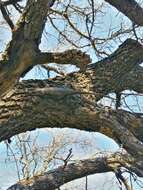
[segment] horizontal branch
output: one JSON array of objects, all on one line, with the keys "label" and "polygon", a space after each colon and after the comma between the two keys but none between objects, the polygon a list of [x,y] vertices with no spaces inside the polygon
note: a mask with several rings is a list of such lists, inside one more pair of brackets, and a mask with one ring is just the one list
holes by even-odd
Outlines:
[{"label": "horizontal branch", "polygon": [[[68,83],[66,79],[67,77],[69,81],[69,85],[70,87],[71,83],[74,88],[78,88],[78,90],[91,92],[95,96],[95,100],[97,101],[106,95],[111,92],[120,92],[128,89],[133,90],[137,92],[142,93],[143,91],[141,82],[143,78],[143,70],[140,64],[143,60],[143,49],[142,45],[138,42],[132,39],[127,39],[124,43],[119,46],[119,48],[108,57],[94,64],[88,65],[90,62],[90,57],[84,53],[80,51],[76,50],[68,50],[64,52],[54,53],[41,53],[37,55],[34,61],[35,64],[39,64],[43,65],[46,63],[53,63],[51,62],[62,64],[73,64],[80,68],[80,71],[84,71],[83,75],[79,72],[80,73],[74,73],[66,77],[64,81]],[[86,87],[88,88],[83,87],[82,82],[79,81],[84,81]],[[87,69],[85,73],[86,66]],[[76,84],[78,80],[78,85]],[[71,82],[71,78],[73,78],[72,80]]]},{"label": "horizontal branch", "polygon": [[[8,59],[5,64],[1,65],[1,69],[0,76],[1,82],[0,86],[1,88],[0,95],[2,96],[8,92],[14,85],[15,81],[22,75],[24,75],[27,71],[32,66],[36,64],[44,64],[48,62],[54,62],[62,64],[70,63],[80,67],[80,71],[84,71],[87,66],[87,69],[85,73],[81,73],[81,72],[72,74],[72,81],[70,80],[71,76],[69,74],[65,79],[68,84],[67,78],[69,78],[69,82],[69,86],[72,85],[79,90],[84,91],[89,91],[94,94],[92,97],[94,100],[92,101],[97,101],[107,94],[111,92],[120,92],[127,89],[136,90],[137,88],[137,92],[142,92],[143,90],[140,85],[133,86],[133,84],[128,78],[134,79],[135,75],[134,76],[134,71],[138,72],[137,68],[143,60],[143,49],[142,45],[138,42],[132,39],[128,39],[112,54],[108,57],[94,64],[88,66],[87,64],[90,62],[89,56],[76,50],[70,50],[60,53],[39,53],[39,51],[35,51],[35,44],[28,40],[23,43],[20,48],[19,53],[17,58],[13,57],[15,66],[15,68]],[[141,81],[136,77],[136,84]],[[138,76],[142,77],[142,72],[139,71],[140,75]],[[12,74],[8,78],[9,72]],[[76,84],[78,80],[78,86]]]},{"label": "horizontal branch", "polygon": [[[113,112],[111,110],[111,118],[108,118],[108,111],[104,113],[104,109],[98,109],[96,102],[111,92],[120,92],[127,89],[137,90],[137,92],[143,92],[142,84],[141,83],[143,76],[142,67],[138,66],[143,61],[142,46],[136,40],[128,39],[110,56],[94,64],[87,66],[86,72],[76,72],[60,77],[43,81],[26,81],[19,84],[17,86],[10,97],[3,97],[2,101],[0,101],[0,140],[4,140],[9,138],[16,134],[37,128],[50,127],[65,127],[81,129],[81,130],[96,131],[100,132],[114,139],[117,143],[122,144],[130,154],[142,155],[142,147],[141,142],[143,138],[142,119],[123,111]],[[126,139],[130,139],[125,142],[124,132],[125,128]],[[7,84],[3,86],[3,88],[7,88]],[[118,117],[123,119],[118,121]],[[7,77],[8,80],[13,79]],[[5,68],[8,69],[6,64]],[[123,120],[127,122],[122,122]]]},{"label": "horizontal branch", "polygon": [[[143,76],[142,67],[138,65],[143,61],[143,49],[141,44],[134,40],[128,39],[112,54],[108,57],[94,64],[87,66],[86,72],[77,72],[71,73],[65,76],[59,77],[45,81],[26,81],[18,84],[13,93],[9,98],[5,97],[3,99],[0,103],[0,140],[3,140],[19,133],[37,128],[50,127],[65,127],[81,129],[81,130],[96,131],[100,132],[114,139],[117,143],[122,144],[130,154],[142,155],[142,146],[140,140],[142,141],[143,137],[142,123],[142,119],[126,112],[119,111],[115,114],[111,111],[111,118],[108,118],[108,112],[104,113],[103,109],[98,109],[96,102],[111,92],[120,92],[127,89],[136,90],[141,93],[143,92],[142,84],[141,83]],[[57,53],[55,57],[61,57],[61,54]],[[124,136],[124,131],[126,135],[126,143]],[[118,117],[123,119],[118,121]],[[122,122],[123,120],[127,122]]]},{"label": "horizontal branch", "polygon": [[[142,123],[142,119],[126,112],[121,111],[108,113],[104,113],[103,109],[98,109],[96,102],[109,93],[114,92],[120,92],[127,89],[135,90],[141,93],[143,92],[142,84],[141,83],[143,76],[143,72],[142,67],[138,65],[143,62],[143,49],[141,44],[134,40],[128,39],[112,54],[108,57],[94,64],[87,66],[87,69],[84,73],[80,72],[76,72],[60,77],[43,81],[28,81],[20,83],[15,89],[9,98],[5,97],[0,102],[0,140],[4,140],[9,138],[16,134],[37,128],[50,127],[65,127],[81,129],[81,130],[96,131],[100,132],[114,139],[117,143],[122,144],[130,154],[142,156],[143,152],[142,143],[143,136]],[[2,83],[1,91],[5,90],[7,87],[10,88],[11,83],[13,84],[13,78],[6,73],[9,71],[7,63],[5,66],[6,72],[5,82],[10,81],[10,83]],[[29,48],[31,43],[24,45],[24,51]],[[26,56],[22,54],[24,62]],[[30,50],[28,51],[28,57],[29,59]],[[14,75],[18,71],[15,69]],[[118,121],[118,117],[123,119]],[[31,64],[31,60],[27,62]],[[109,114],[112,116],[108,118]]]},{"label": "horizontal branch", "polygon": [[128,17],[133,23],[139,25],[139,26],[143,26],[143,10],[141,6],[134,0],[104,0],[109,3],[113,6],[118,10]]},{"label": "horizontal branch", "polygon": [[59,168],[52,170],[40,176],[36,176],[26,181],[26,180],[20,182],[7,189],[10,190],[30,190],[34,189],[43,190],[53,190],[60,187],[62,185],[73,180],[84,177],[88,175],[99,173],[112,172],[114,172],[121,167],[125,167],[129,169],[131,169],[132,165],[131,165],[133,161],[129,159],[129,156],[119,153],[115,153],[113,154],[101,154],[98,156],[94,157],[90,159],[82,160],[80,160],[74,163],[69,164],[64,167],[65,166],[60,166]]},{"label": "horizontal branch", "polygon": [[[139,65],[142,61],[143,57],[142,50],[142,46],[134,40],[128,39],[109,57],[92,65],[88,65],[87,69],[84,73],[78,72],[71,73],[64,76],[42,81],[34,80],[21,82],[14,87],[16,88],[0,100],[0,140],[10,139],[9,138],[15,135],[29,130],[33,130],[37,128],[48,128],[57,127],[62,128],[66,127],[71,128],[102,133],[113,139],[136,159],[139,158],[142,160],[143,154],[143,148],[142,143],[143,135],[143,131],[142,127],[143,123],[143,119],[138,117],[134,114],[121,110],[113,111],[115,110],[101,108],[96,105],[96,102],[109,93],[135,88],[133,80],[135,79],[135,82],[138,87],[137,92],[142,92],[142,88],[140,80],[143,75],[142,69]],[[137,162],[137,167],[143,170],[142,163]],[[133,74],[139,72],[138,76]],[[131,80],[129,80],[129,77],[133,79]]]},{"label": "horizontal branch", "polygon": [[[49,7],[53,5],[54,1],[42,0],[44,1],[35,1],[31,0],[26,2],[27,4],[21,16],[21,17],[13,31],[12,39],[7,48],[3,56],[3,60],[6,64],[1,64],[0,77],[1,82],[0,85],[0,96],[5,95],[14,85],[21,76],[25,72],[34,65],[35,59],[40,65],[42,61],[47,63],[48,59],[53,59],[49,61],[52,61],[63,64],[69,61],[69,63],[74,64],[80,68],[81,70],[85,70],[87,63],[89,63],[89,58],[83,54],[83,58],[79,60],[78,53],[74,60],[72,56],[76,54],[71,51],[66,52],[72,52],[69,57],[67,55],[65,51],[65,55],[66,61],[57,53],[54,57],[48,53],[44,53],[39,55],[39,51],[38,46],[39,45],[42,33],[45,23]],[[100,97],[99,87],[100,85],[101,92],[103,88],[106,89],[106,93],[115,89],[118,91],[125,89],[125,82],[123,87],[121,84],[121,89],[119,89],[119,83],[126,80],[126,73],[131,71],[136,64],[142,61],[143,57],[142,51],[142,47],[139,43],[131,39],[126,41],[123,45],[108,58],[101,61],[93,66],[98,71],[94,73],[95,81],[93,78],[93,82],[97,84],[93,87],[97,88],[98,86],[97,99],[102,97],[102,92]],[[112,66],[112,72],[110,68],[113,63],[116,67]],[[108,70],[105,72],[105,77],[103,77],[103,71]],[[126,84],[126,88],[131,86],[128,84]],[[88,71],[87,74],[92,75]],[[101,69],[98,68],[100,65]],[[120,68],[118,72],[118,67]],[[100,77],[100,82],[98,81]],[[88,68],[91,69],[91,67]]]},{"label": "horizontal branch", "polygon": [[142,129],[143,119],[139,118],[132,114],[125,111],[120,110],[116,111],[108,110],[104,110],[104,108],[100,108],[94,103],[90,101],[90,97],[92,97],[92,93],[85,91],[79,91],[69,87],[65,84],[63,79],[59,80],[56,77],[55,80],[39,81],[26,81],[19,84],[15,90],[5,97],[0,101],[0,140],[10,139],[9,138],[15,135],[29,130],[33,130],[37,128],[50,128],[54,127],[65,128],[74,128],[87,131],[99,132],[104,134],[112,138],[120,145],[120,144],[131,154],[135,156],[142,156],[143,152],[142,142],[139,140],[143,140],[143,131]]},{"label": "horizontal branch", "polygon": [[74,49],[72,50],[68,50],[63,52],[53,53],[52,52],[48,53],[39,53],[36,57],[34,61],[35,64],[41,64],[39,65],[44,64],[50,63],[65,64],[69,64],[74,65],[81,69],[81,71],[85,71],[86,68],[89,63],[91,63],[91,61],[90,56],[86,54],[79,50]]}]

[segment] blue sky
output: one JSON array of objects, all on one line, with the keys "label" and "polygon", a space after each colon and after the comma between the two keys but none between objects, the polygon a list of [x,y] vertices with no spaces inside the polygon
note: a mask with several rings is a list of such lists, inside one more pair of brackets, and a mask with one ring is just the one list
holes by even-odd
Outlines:
[{"label": "blue sky", "polygon": [[[74,136],[78,135],[83,140],[88,139],[92,145],[85,149],[78,150],[82,147],[71,144],[74,151],[74,158],[88,157],[91,153],[91,155],[95,154],[95,150],[98,151],[114,151],[118,149],[118,146],[110,139],[98,133],[81,132],[77,130],[69,130],[68,132],[67,130],[68,136],[70,132]],[[0,145],[0,186],[2,190],[4,190],[10,185],[17,181],[16,167],[14,162],[8,160],[7,154],[7,150],[6,146],[3,141]],[[101,18],[102,23],[102,27],[96,28],[96,36],[103,37],[107,35],[109,27],[112,24],[115,28],[116,31],[119,27],[119,24],[122,20],[122,14],[117,14],[117,12],[114,8],[108,7],[103,10],[108,13]],[[108,174],[104,175],[98,174],[89,178],[91,186],[90,189],[92,190],[96,188],[96,190],[102,190],[103,186],[105,182],[109,181],[107,186],[109,189],[116,190],[116,182],[111,183],[111,179],[113,178],[113,174]],[[47,40],[43,34],[42,42],[40,48],[44,51],[55,51],[57,43],[56,38],[51,36],[51,38]],[[10,40],[11,36],[7,26],[5,24],[4,28],[0,28],[0,39],[5,39],[5,41],[0,41],[0,52],[4,49],[8,41]],[[36,67],[27,74],[25,79],[37,79],[35,78],[42,79],[48,76],[45,70],[41,71]],[[39,133],[38,142],[39,144],[46,143],[51,138],[45,130],[38,130],[40,134]],[[74,186],[82,184],[81,189],[84,189],[84,183],[85,179],[81,179],[80,181],[74,182]],[[93,52],[94,51],[89,51],[94,63],[98,59]],[[127,100],[128,104],[135,104],[135,99],[134,101],[131,97]],[[47,32],[48,30],[52,33],[55,33],[55,31],[47,25],[46,30]],[[62,133],[63,131],[58,129],[54,129],[54,133]],[[113,49],[118,48],[118,43],[113,43]],[[124,17],[124,21],[130,26],[130,21]],[[65,67],[69,71],[74,70],[74,67]],[[37,134],[37,131],[34,131],[32,135]],[[61,52],[65,47],[60,47]],[[13,141],[11,146],[14,146],[15,141]],[[142,103],[142,99],[140,97],[140,104]],[[70,145],[66,147],[69,148]],[[99,1],[100,3],[103,1]],[[108,104],[108,99],[107,102]]]},{"label": "blue sky", "polygon": [[[100,151],[114,151],[118,149],[118,146],[110,139],[98,133],[90,133],[82,131],[82,132],[78,130],[71,130],[66,129],[62,130],[58,129],[54,129],[54,132],[52,129],[52,133],[56,134],[65,133],[71,140],[71,138],[81,142],[80,144],[76,143],[77,144],[69,143],[69,145],[65,148],[60,150],[59,155],[67,154],[69,149],[72,147],[73,151],[73,158],[71,159],[76,159],[87,158],[94,155],[96,153]],[[2,143],[0,145],[0,173],[0,182],[2,190],[3,190],[10,185],[11,185],[18,180],[15,163],[11,157],[7,156],[7,153],[6,144]],[[45,129],[43,130],[39,130],[32,132],[32,136],[35,136],[38,132],[38,135],[37,144],[42,146],[43,145],[48,144],[50,138],[50,131],[46,131]],[[103,183],[107,177],[110,179],[110,177],[114,177],[110,174],[109,177],[106,173],[106,177],[101,175],[97,175],[102,179]],[[12,147],[13,151],[18,152],[13,148],[17,147],[15,145],[15,140],[13,140],[10,146]],[[94,180],[93,176],[91,179],[89,178],[91,181],[95,181]],[[83,143],[90,143],[87,146]],[[78,180],[75,184],[79,185],[79,184]],[[9,149],[8,151],[10,155],[11,154]],[[91,185],[94,186],[94,184]]]}]

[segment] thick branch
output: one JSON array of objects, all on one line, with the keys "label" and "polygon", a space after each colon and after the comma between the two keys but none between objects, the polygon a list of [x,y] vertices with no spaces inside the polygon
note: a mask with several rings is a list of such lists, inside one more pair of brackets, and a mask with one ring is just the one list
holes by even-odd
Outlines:
[{"label": "thick branch", "polygon": [[36,176],[31,179],[27,181],[22,181],[8,188],[8,190],[30,190],[34,189],[39,190],[53,190],[70,181],[89,175],[98,173],[109,172],[111,171],[114,172],[120,167],[126,167],[129,169],[131,169],[133,160],[127,159],[125,159],[127,155],[123,155],[119,153],[114,153],[116,154],[102,154],[91,159],[81,160],[74,163],[69,164],[65,167],[62,166],[54,170],[48,172],[40,176]]},{"label": "thick branch", "polygon": [[[115,131],[117,127],[110,127],[104,116],[102,120],[99,116],[100,111],[97,111],[96,106],[96,102],[110,92],[119,92],[126,89],[138,90],[137,91],[142,93],[142,87],[140,79],[143,78],[142,69],[138,70],[138,68],[142,68],[138,64],[142,62],[143,53],[142,55],[142,46],[134,40],[129,39],[122,44],[111,56],[93,65],[89,65],[87,70],[85,73],[77,72],[61,77],[59,77],[45,81],[36,81],[26,82],[19,84],[14,93],[10,98],[3,98],[0,109],[1,116],[0,119],[1,134],[0,141],[19,133],[41,127],[74,127],[78,129],[97,131],[101,132],[113,138],[117,141],[117,133],[123,133],[123,131]],[[141,127],[142,123],[142,119],[139,119],[130,114],[118,111],[117,116],[118,116],[129,123],[127,124],[117,120],[111,116],[111,126],[115,125],[112,119],[115,120],[117,125],[127,128],[140,140],[141,140],[143,136]],[[133,148],[137,146],[131,146],[123,142],[124,139],[120,139],[121,143],[127,148],[131,148],[130,152],[134,153]],[[102,127],[102,122],[105,121],[105,126]],[[31,117],[29,117],[30,112],[27,110],[31,110]],[[135,73],[139,71],[139,75],[133,74]],[[135,138],[132,143],[137,142]],[[41,114],[44,110],[44,115]],[[134,79],[136,84],[134,86]],[[45,110],[42,109],[44,105]],[[33,115],[35,118],[33,121]],[[38,107],[34,105],[38,105]]]},{"label": "thick branch", "polygon": [[8,45],[3,55],[3,62],[5,63],[0,65],[1,68],[0,73],[0,80],[1,82],[0,87],[1,91],[0,92],[0,96],[2,96],[8,92],[14,85],[20,77],[23,72],[29,67],[33,64],[33,61],[36,55],[39,51],[38,47],[40,42],[42,33],[44,28],[47,16],[48,9],[52,6],[55,1],[53,0],[41,0],[43,1],[28,0],[25,8],[19,20],[13,30],[11,42]]},{"label": "thick branch", "polygon": [[[58,53],[41,53],[37,55],[34,61],[35,64],[43,64],[52,62],[62,64],[74,64],[79,67],[83,71],[87,66],[87,70],[84,74],[78,73],[74,73],[68,76],[67,77],[69,81],[69,87],[71,84],[77,89],[83,91],[89,91],[94,94],[94,100],[98,101],[102,97],[111,92],[120,92],[124,90],[129,89],[134,90],[141,93],[143,92],[142,87],[143,69],[139,65],[143,60],[143,48],[141,44],[134,40],[128,39],[112,54],[108,57],[94,64],[88,66],[87,64],[90,62],[89,56],[79,51],[75,50],[69,50],[64,52]],[[87,86],[83,88],[82,82],[78,81],[83,81]],[[75,80],[79,85],[72,84]],[[73,78],[71,82],[71,77]],[[66,82],[68,82],[65,77]]]},{"label": "thick branch", "polygon": [[143,11],[142,7],[140,7],[138,3],[134,0],[104,0],[109,3],[125,15],[134,23],[140,26],[143,26]]},{"label": "thick branch", "polygon": [[[0,79],[1,82],[0,87],[1,89],[0,94],[1,96],[5,94],[12,88],[15,83],[26,70],[33,65],[33,63],[39,55],[38,45],[39,45],[42,33],[45,23],[47,15],[48,8],[53,5],[54,1],[50,1],[46,0],[40,1],[29,0],[25,8],[21,17],[13,31],[12,40],[10,43],[3,56],[3,60],[5,64],[1,64]],[[142,49],[141,45],[134,41],[128,40],[124,46],[124,50],[120,47],[121,53],[118,51],[111,56],[107,59],[106,59],[101,62],[110,62],[110,64],[119,60],[118,67],[122,63],[126,64],[130,62],[132,66],[136,64],[139,60],[140,63],[142,60]],[[116,70],[113,72],[108,72],[109,75],[114,75],[115,79],[117,74],[117,69],[113,68]],[[49,58],[49,54],[41,54],[41,59]],[[76,64],[81,68],[83,68],[85,64],[80,65],[76,59]],[[117,80],[111,85],[115,88],[115,87],[120,85],[116,84]],[[120,70],[120,76],[126,72]],[[115,56],[120,54],[122,57]],[[105,81],[101,81],[105,84],[102,85],[106,85]],[[96,64],[101,66],[103,64],[99,63],[101,64]],[[124,55],[122,53],[125,49]],[[106,68],[104,63],[104,69]],[[110,78],[112,76],[106,76]],[[63,61],[63,59],[60,61],[59,62]],[[106,65],[109,66],[109,64]],[[129,49],[128,47],[129,44]],[[127,52],[126,50],[127,47]],[[40,57],[39,60],[40,62]],[[10,77],[9,75],[10,72]]]},{"label": "thick branch", "polygon": [[39,65],[44,64],[51,63],[64,64],[68,64],[75,65],[80,68],[81,71],[86,71],[84,70],[88,67],[87,66],[91,61],[90,57],[86,54],[78,50],[74,49],[72,50],[68,50],[63,52],[55,53],[39,53],[35,59],[34,62],[36,64],[41,64]]},{"label": "thick branch", "polygon": [[[142,139],[142,130],[141,126],[142,120],[127,114],[123,113],[123,117],[129,124],[119,122],[114,118],[111,117],[111,122],[107,122],[104,116],[103,120],[99,117],[99,113],[96,109],[96,102],[110,92],[119,92],[128,89],[137,90],[138,92],[142,92],[142,87],[140,79],[143,77],[142,69],[139,70],[139,63],[141,63],[143,58],[142,47],[139,43],[134,40],[129,39],[122,44],[111,56],[93,65],[89,65],[87,70],[85,73],[77,72],[62,77],[58,77],[52,80],[47,81],[27,82],[20,84],[14,93],[11,98],[3,98],[0,109],[1,115],[1,135],[0,139],[3,140],[19,133],[41,127],[74,127],[79,129],[103,132],[107,135],[112,137],[117,141],[118,132],[123,134],[123,130],[117,132],[115,127],[109,128],[111,127],[106,124],[111,123],[113,127],[114,125],[126,127],[140,140]],[[131,146],[122,141],[125,139],[120,139],[121,143],[134,154],[133,148],[137,146]],[[102,122],[105,121],[105,125],[104,129],[110,128],[110,130],[101,130]],[[40,113],[43,109],[43,104],[45,108],[44,116]],[[138,76],[134,75],[134,71],[140,73]],[[13,123],[13,131],[7,129],[11,129],[11,124]],[[29,110],[31,110],[31,116],[29,119]],[[137,143],[136,138],[132,141]],[[37,116],[36,117],[33,122],[33,116]],[[116,121],[116,125],[112,120],[112,119]],[[39,107],[35,106],[35,102]],[[134,86],[134,79],[136,84]],[[54,118],[56,114],[58,117]],[[6,123],[10,121],[10,124]],[[49,110],[52,109],[52,112]]]},{"label": "thick branch", "polygon": [[[57,77],[55,80],[43,81],[34,81],[28,82],[26,81],[18,85],[14,92],[10,95],[4,98],[0,103],[0,140],[4,140],[9,138],[16,134],[24,132],[28,130],[33,130],[37,128],[52,127],[57,127],[61,128],[65,127],[78,129],[83,130],[98,132],[102,133],[114,139],[118,144],[122,144],[125,149],[131,154],[135,156],[142,156],[143,150],[142,143],[138,140],[141,139],[142,141],[143,133],[142,128],[143,120],[127,112],[119,110],[118,111],[106,110],[96,107],[96,104],[89,100],[92,95],[87,91],[81,91],[68,87],[68,83],[66,84],[63,77],[60,81]],[[77,85],[77,81],[75,81],[76,83],[72,85]],[[72,77],[71,81],[75,79]]]},{"label": "thick branch", "polygon": [[[0,108],[0,140],[6,139],[16,134],[29,130],[41,127],[73,127],[78,129],[96,131],[100,132],[115,139],[117,143],[121,143],[128,152],[137,156],[142,156],[143,152],[142,143],[139,141],[143,139],[142,128],[142,120],[131,114],[124,112],[115,112],[108,114],[104,113],[96,107],[96,102],[110,92],[120,92],[127,89],[137,90],[139,92],[143,92],[141,81],[143,75],[143,71],[139,65],[143,60],[142,45],[132,39],[128,39],[109,57],[93,65],[89,65],[85,73],[77,72],[61,77],[44,81],[25,82],[20,84],[15,90],[14,94],[8,98],[3,98]],[[123,119],[118,121],[118,117]],[[124,133],[126,134],[126,138],[124,138]],[[137,72],[140,74],[136,76]],[[134,79],[136,84],[134,86]]]},{"label": "thick branch", "polygon": [[[129,89],[133,87],[133,80],[125,80],[129,77],[135,77],[136,86],[138,81],[142,76],[142,70],[141,68],[139,78],[133,73],[138,71],[139,65],[142,61],[142,46],[134,40],[127,40],[109,57],[93,65],[89,65],[87,70],[85,73],[77,72],[61,77],[57,77],[46,81],[26,81],[18,84],[11,95],[9,94],[0,101],[0,140],[8,139],[14,135],[29,130],[46,127],[57,127],[61,128],[65,127],[97,132],[102,133],[114,139],[117,143],[122,145],[133,157],[142,160],[143,154],[143,148],[142,143],[143,135],[143,131],[142,127],[143,123],[143,119],[122,110],[112,111],[111,109],[105,110],[96,106],[96,101],[98,100],[108,93],[113,92],[121,91],[125,89]],[[136,163],[138,168],[142,171],[142,163],[138,162]],[[141,84],[137,91],[142,91]]]}]

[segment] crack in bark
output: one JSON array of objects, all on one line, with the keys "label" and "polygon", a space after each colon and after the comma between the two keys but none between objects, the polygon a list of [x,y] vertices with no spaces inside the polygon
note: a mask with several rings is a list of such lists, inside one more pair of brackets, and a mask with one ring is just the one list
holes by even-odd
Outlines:
[{"label": "crack in bark", "polygon": [[[125,166],[135,172],[140,176],[143,176],[142,160],[143,156],[143,149],[142,145],[143,133],[142,124],[143,126],[143,119],[138,117],[134,114],[121,110],[114,111],[110,109],[106,110],[97,106],[96,102],[106,95],[111,92],[120,92],[127,89],[135,90],[137,92],[143,93],[142,83],[143,79],[143,68],[139,65],[143,60],[143,48],[140,43],[132,39],[127,40],[112,54],[108,57],[96,63],[86,66],[90,61],[89,57],[80,52],[75,59],[71,58],[78,52],[71,50],[72,57],[67,52],[61,53],[44,53],[40,52],[39,47],[43,30],[46,20],[48,9],[52,6],[55,1],[49,0],[36,1],[32,0],[28,0],[25,8],[20,19],[13,30],[12,39],[8,45],[3,56],[0,67],[0,94],[1,98],[0,103],[0,139],[1,141],[19,133],[42,127],[62,127],[76,128],[82,130],[93,131],[97,131],[106,135],[114,139],[119,145],[120,142],[133,159],[133,165],[128,163],[116,163],[116,159],[114,163],[116,167]],[[43,81],[26,81],[18,84],[13,88],[20,76],[35,64],[44,64],[52,61],[65,64],[70,61],[80,68],[84,70],[84,74],[82,71],[68,74],[69,75]],[[98,173],[101,165],[101,172],[106,171],[113,171],[112,162],[112,157],[109,165],[108,158],[105,160],[101,158],[99,163],[99,158],[95,159],[95,169],[91,160],[85,161],[79,161],[79,163],[72,163],[66,167],[61,176],[57,176],[58,185],[52,187],[54,188],[70,180],[92,173],[96,173],[96,164],[99,164],[97,168]],[[117,1],[113,0],[105,0],[115,7],[129,18],[134,23],[143,26],[143,9],[133,0],[121,0]],[[51,182],[48,183],[43,180],[49,180],[48,173],[34,180],[35,186],[40,189],[40,185],[46,189]],[[69,176],[70,172],[85,169],[86,163],[88,169],[85,173],[80,171],[76,176]],[[61,167],[50,173],[55,181],[57,172],[61,171]],[[7,4],[15,1],[8,0],[4,3]],[[60,180],[65,175],[70,178]],[[25,189],[24,185],[19,188]],[[81,60],[86,62],[81,64]],[[84,69],[87,66],[87,70]],[[65,55],[63,59],[63,54]]]}]

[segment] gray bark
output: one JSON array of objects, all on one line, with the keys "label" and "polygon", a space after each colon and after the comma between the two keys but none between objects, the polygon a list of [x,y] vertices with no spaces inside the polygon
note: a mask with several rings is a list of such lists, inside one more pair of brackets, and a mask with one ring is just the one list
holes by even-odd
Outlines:
[{"label": "gray bark", "polygon": [[[132,170],[132,166],[133,160],[131,159],[130,161],[129,156],[130,155],[123,155],[119,153],[115,153],[113,154],[105,155],[107,154],[100,155],[90,159],[82,160],[78,161],[75,163],[71,163],[66,166],[62,166],[54,170],[52,170],[40,176],[36,176],[32,178],[27,181],[22,181],[8,188],[8,190],[48,190],[53,190],[70,181],[92,174],[110,172],[115,172],[119,167],[124,166]],[[128,159],[125,158],[127,157]]]},{"label": "gray bark", "polygon": [[[97,102],[106,95],[112,92],[119,93],[127,89],[133,90],[139,93],[143,93],[142,83],[143,79],[143,70],[140,64],[143,60],[143,48],[141,44],[135,40],[131,39],[127,39],[115,52],[108,57],[94,64],[88,65],[90,58],[86,55],[74,50],[60,53],[44,53],[39,50],[39,45],[41,40],[41,36],[44,28],[48,11],[55,1],[49,0],[28,0],[20,19],[12,31],[12,39],[8,45],[3,55],[3,58],[0,63],[0,115],[0,141],[7,139],[15,135],[29,130],[33,130],[37,128],[51,127],[57,127],[61,128],[66,127],[89,131],[100,132],[115,140],[118,144],[122,144],[123,148],[129,153],[128,157],[132,160],[120,163],[115,161],[114,165],[109,165],[107,157],[93,160],[85,160],[70,164],[64,169],[61,167],[55,170],[32,179],[26,183],[32,183],[32,187],[24,186],[25,181],[21,182],[21,186],[15,189],[40,189],[44,190],[44,184],[46,190],[49,186],[49,190],[52,184],[53,189],[71,180],[98,172],[103,172],[114,171],[115,167],[125,166],[135,172],[140,176],[143,176],[142,159],[143,161],[143,148],[142,144],[143,134],[143,119],[135,114],[122,110],[112,110],[111,108],[105,109],[101,107],[97,106]],[[81,71],[68,74],[64,76],[42,81],[29,81],[17,82],[20,77],[36,64],[44,64],[54,62],[61,64],[69,63],[75,64]],[[134,0],[117,1],[111,0],[105,0],[108,2],[132,20],[132,22],[142,26],[143,10]],[[14,189],[16,186],[9,188]]]}]

